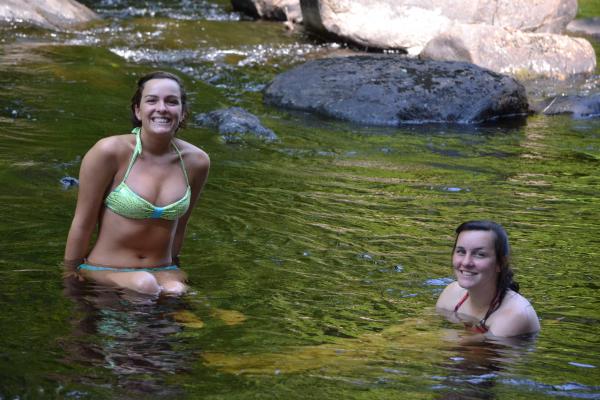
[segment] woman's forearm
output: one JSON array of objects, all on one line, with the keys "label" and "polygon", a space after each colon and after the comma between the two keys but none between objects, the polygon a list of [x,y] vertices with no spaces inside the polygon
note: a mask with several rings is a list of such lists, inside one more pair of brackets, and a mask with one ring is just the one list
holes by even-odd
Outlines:
[{"label": "woman's forearm", "polygon": [[64,264],[68,267],[75,267],[81,264],[87,255],[90,241],[92,233],[92,229],[84,229],[75,225],[74,223],[69,232],[66,244],[64,258]]}]

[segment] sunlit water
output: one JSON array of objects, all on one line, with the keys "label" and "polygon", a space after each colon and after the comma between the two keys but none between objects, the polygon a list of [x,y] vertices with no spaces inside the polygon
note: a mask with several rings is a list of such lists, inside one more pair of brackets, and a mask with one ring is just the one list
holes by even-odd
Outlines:
[{"label": "sunlit water", "polygon": [[[274,75],[303,60],[341,51],[336,45],[314,45],[299,32],[289,32],[279,23],[245,21],[227,8],[228,2],[179,1],[157,2],[106,0],[88,3],[104,16],[104,20],[77,32],[54,32],[13,27],[0,31],[0,237],[0,398],[318,398],[581,398],[600,398],[600,303],[598,299],[600,242],[600,121],[536,116],[509,124],[486,126],[412,126],[395,129],[357,126],[262,106],[260,91]],[[243,136],[236,144],[226,144],[214,130],[192,126],[182,133],[186,139],[204,148],[212,158],[211,174],[200,204],[191,219],[182,259],[193,291],[182,299],[150,299],[61,279],[60,263],[76,197],[76,189],[63,188],[60,178],[77,175],[82,155],[99,137],[128,131],[128,102],[137,76],[155,68],[169,69],[185,76],[195,114],[237,104],[256,114],[280,139],[269,143]],[[452,278],[449,257],[453,229],[465,219],[490,218],[505,224],[511,234],[518,280],[542,319],[542,333],[531,340],[478,343],[459,327],[442,320],[432,309],[438,294]]]}]

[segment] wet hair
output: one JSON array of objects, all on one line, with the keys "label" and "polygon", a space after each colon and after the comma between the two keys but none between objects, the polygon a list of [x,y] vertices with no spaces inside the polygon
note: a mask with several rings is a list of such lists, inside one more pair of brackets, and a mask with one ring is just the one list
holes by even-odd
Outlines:
[{"label": "wet hair", "polygon": [[499,307],[508,290],[510,289],[518,293],[519,291],[519,284],[513,280],[514,273],[510,265],[510,246],[506,230],[499,224],[492,221],[482,220],[478,221],[468,221],[463,223],[456,228],[456,237],[453,249],[454,253],[459,234],[465,231],[490,231],[494,233],[494,245],[496,256],[496,260],[500,268],[500,272],[498,278],[496,286],[498,299],[497,306],[489,314]]},{"label": "wet hair", "polygon": [[179,124],[178,129],[186,127],[186,118],[188,114],[187,94],[184,87],[183,83],[179,77],[171,73],[163,71],[155,71],[142,76],[137,82],[137,88],[131,99],[131,103],[130,107],[131,111],[131,120],[134,127],[141,127],[142,123],[137,117],[135,112],[135,108],[140,106],[141,103],[142,93],[146,83],[147,82],[153,79],[169,79],[174,81],[179,85],[182,107],[182,118]]}]

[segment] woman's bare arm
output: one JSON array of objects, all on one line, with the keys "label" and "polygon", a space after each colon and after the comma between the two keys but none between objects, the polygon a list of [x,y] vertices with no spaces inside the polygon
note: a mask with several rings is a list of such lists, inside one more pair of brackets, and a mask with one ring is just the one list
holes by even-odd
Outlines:
[{"label": "woman's bare arm", "polygon": [[91,237],[98,222],[98,218],[105,194],[118,168],[118,159],[114,150],[117,139],[113,136],[101,140],[93,146],[83,158],[79,176],[79,188],[77,204],[73,220],[69,232],[66,244],[64,258],[66,267],[75,267],[81,263],[88,253]]},{"label": "woman's bare arm", "polygon": [[172,249],[172,254],[176,262],[178,262],[177,258],[182,248],[188,221],[191,214],[197,202],[207,180],[210,166],[210,160],[207,154],[203,151],[194,147],[191,153],[185,160],[189,172],[191,189],[191,197],[190,206],[187,212],[179,219]]}]

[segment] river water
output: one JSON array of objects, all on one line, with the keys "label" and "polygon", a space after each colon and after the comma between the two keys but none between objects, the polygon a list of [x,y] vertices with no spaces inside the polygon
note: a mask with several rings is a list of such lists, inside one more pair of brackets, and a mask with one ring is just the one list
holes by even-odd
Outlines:
[{"label": "river water", "polygon": [[[301,61],[346,50],[337,45],[312,43],[300,31],[288,32],[281,23],[247,21],[229,10],[227,1],[190,1],[90,0],[85,2],[105,18],[79,31],[59,32],[9,26],[0,29],[0,303],[0,399],[37,398],[113,399],[160,398],[246,399],[255,398],[321,399],[446,398],[600,398],[600,223],[600,119],[576,120],[566,116],[532,116],[523,121],[474,127],[434,125],[393,128],[364,127],[263,106],[260,91],[276,74]],[[182,259],[193,289],[185,298],[151,300],[84,284],[64,284],[60,267],[65,239],[76,201],[76,189],[60,183],[63,177],[77,177],[81,157],[100,137],[129,130],[128,101],[138,75],[159,68],[181,73],[187,84],[194,114],[235,105],[251,111],[279,136],[277,141],[267,143],[247,136],[227,143],[213,130],[192,125],[181,134],[211,154],[211,175],[199,205],[191,219]],[[536,339],[477,342],[466,332],[436,315],[433,307],[440,290],[453,278],[449,264],[453,229],[463,220],[485,218],[503,222],[511,235],[517,279],[541,318],[542,330]],[[552,94],[561,88],[536,86],[533,95]],[[596,77],[577,87],[581,91],[593,89]]]}]

